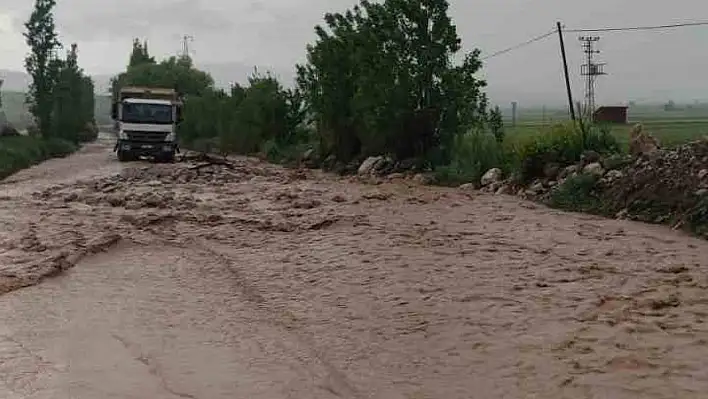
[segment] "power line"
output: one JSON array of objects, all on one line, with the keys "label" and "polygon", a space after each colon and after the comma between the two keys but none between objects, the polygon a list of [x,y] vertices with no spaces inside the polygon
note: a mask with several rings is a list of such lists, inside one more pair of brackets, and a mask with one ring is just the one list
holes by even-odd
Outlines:
[{"label": "power line", "polygon": [[[563,33],[586,33],[609,32],[632,31],[661,30],[681,28],[685,27],[708,26],[708,21],[696,21],[692,22],[688,22],[671,24],[655,25],[641,26],[619,27],[586,28],[584,29],[563,29]],[[554,30],[547,33],[532,38],[523,42],[488,55],[481,58],[482,61],[511,52],[546,38],[556,33],[556,31]]]},{"label": "power line", "polygon": [[513,51],[531,44],[544,39],[556,33],[557,31],[553,30],[549,32],[542,35],[537,36],[518,44],[502,50],[493,53],[487,56],[481,58],[482,61]]},{"label": "power line", "polygon": [[672,29],[684,27],[689,27],[704,26],[708,25],[708,21],[698,21],[694,22],[688,22],[682,23],[670,24],[647,26],[620,27],[616,28],[612,27],[597,28],[591,29],[574,29],[564,30],[564,32],[577,33],[581,33],[586,32],[590,33],[597,32],[605,32],[628,31],[658,30],[665,29]]}]

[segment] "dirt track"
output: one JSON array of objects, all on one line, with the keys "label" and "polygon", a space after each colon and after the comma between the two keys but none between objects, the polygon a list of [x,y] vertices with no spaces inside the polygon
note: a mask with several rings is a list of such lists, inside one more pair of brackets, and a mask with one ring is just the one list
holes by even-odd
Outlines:
[{"label": "dirt track", "polygon": [[[110,152],[111,140],[105,138],[70,158],[50,161],[0,183],[0,294],[0,398],[146,398],[706,398],[708,380],[708,243],[662,228],[558,212],[510,198],[415,186],[404,182],[365,185],[308,172],[289,171],[250,160],[239,160],[235,169],[212,168],[190,169],[190,165],[119,164]],[[38,283],[41,276],[54,274],[66,272]]]}]

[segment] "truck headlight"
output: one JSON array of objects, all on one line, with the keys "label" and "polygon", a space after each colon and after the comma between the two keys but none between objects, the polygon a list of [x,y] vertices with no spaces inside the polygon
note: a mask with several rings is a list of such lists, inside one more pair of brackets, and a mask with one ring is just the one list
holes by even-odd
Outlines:
[{"label": "truck headlight", "polygon": [[176,137],[176,135],[173,131],[173,133],[169,133],[165,138],[165,141],[175,141]]},{"label": "truck headlight", "polygon": [[127,140],[128,138],[127,134],[125,132],[121,131],[119,131],[118,136],[119,139],[123,140]]}]

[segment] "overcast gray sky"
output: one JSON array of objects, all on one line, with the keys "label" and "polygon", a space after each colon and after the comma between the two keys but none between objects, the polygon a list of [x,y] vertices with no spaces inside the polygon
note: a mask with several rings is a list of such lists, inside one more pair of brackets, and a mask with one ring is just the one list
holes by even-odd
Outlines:
[{"label": "overcast gray sky", "polygon": [[[124,67],[133,36],[148,39],[152,53],[159,56],[175,54],[180,48],[180,37],[184,34],[194,35],[194,57],[198,64],[234,62],[272,66],[279,70],[287,70],[303,59],[305,45],[313,39],[313,26],[321,21],[324,11],[341,11],[353,5],[355,0],[60,0],[57,9],[57,25],[63,43],[78,42],[80,52],[80,62],[90,74],[114,73]],[[451,0],[453,15],[466,48],[478,47],[485,53],[491,53],[553,29],[556,20],[562,20],[568,28],[592,28],[606,26],[649,25],[708,19],[708,2],[704,0],[597,0],[590,2],[575,0]],[[603,34],[599,46],[609,74],[598,81],[598,103],[620,102],[630,99],[708,99],[708,80],[704,78],[708,67],[708,26],[670,31]],[[484,71],[492,98],[500,102],[515,100],[522,101],[562,102],[564,92],[557,38],[553,36],[541,42],[487,61]],[[20,32],[34,2],[29,0],[0,0],[0,68],[21,70],[26,49]],[[582,87],[578,73],[582,55],[576,34],[568,34],[566,38],[576,94],[581,95]]]}]

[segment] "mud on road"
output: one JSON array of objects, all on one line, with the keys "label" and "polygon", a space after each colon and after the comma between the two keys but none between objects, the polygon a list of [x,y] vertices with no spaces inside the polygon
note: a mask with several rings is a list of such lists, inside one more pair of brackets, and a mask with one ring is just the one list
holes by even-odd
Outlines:
[{"label": "mud on road", "polygon": [[183,163],[171,165],[119,164],[110,152],[111,140],[105,138],[70,157],[46,162],[0,184],[0,398],[492,398],[700,398],[708,391],[708,243],[659,227],[558,212],[512,198],[418,186],[404,181],[363,184],[314,172],[288,170],[249,159],[234,160],[234,168]]}]

